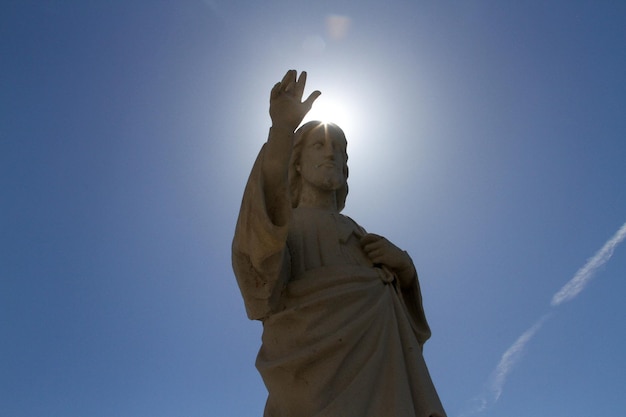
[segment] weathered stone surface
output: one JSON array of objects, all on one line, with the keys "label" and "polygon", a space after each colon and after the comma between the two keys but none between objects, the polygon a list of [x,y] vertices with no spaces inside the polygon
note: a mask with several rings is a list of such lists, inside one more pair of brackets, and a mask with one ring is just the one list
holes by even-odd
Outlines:
[{"label": "weathered stone surface", "polygon": [[270,111],[272,122],[268,140],[259,153],[245,189],[232,247],[233,265],[249,318],[263,321],[262,346],[255,362],[269,392],[264,417],[413,417],[446,416],[422,356],[423,344],[431,335],[423,310],[417,273],[409,255],[381,236],[369,233],[350,218],[341,214],[348,191],[347,144],[343,131],[336,125],[310,121],[295,131],[319,94],[316,90],[302,103],[306,72],[299,76],[292,70],[271,90]]}]

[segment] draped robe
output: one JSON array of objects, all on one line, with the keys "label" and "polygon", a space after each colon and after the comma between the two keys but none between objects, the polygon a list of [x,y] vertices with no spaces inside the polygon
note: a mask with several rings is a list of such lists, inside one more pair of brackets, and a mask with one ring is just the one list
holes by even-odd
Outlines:
[{"label": "draped robe", "polygon": [[266,208],[261,171],[262,149],[250,175],[243,198],[232,247],[233,266],[249,318],[263,321],[262,346],[257,357],[256,364],[269,393],[263,417],[444,417],[445,413],[436,392],[422,355],[423,344],[430,336],[430,329],[425,319],[417,275],[411,287],[401,288],[396,276],[386,267],[374,266],[361,249],[359,239],[367,232],[351,219],[338,213],[312,208],[285,208],[290,214],[288,223],[282,226],[272,223]]}]

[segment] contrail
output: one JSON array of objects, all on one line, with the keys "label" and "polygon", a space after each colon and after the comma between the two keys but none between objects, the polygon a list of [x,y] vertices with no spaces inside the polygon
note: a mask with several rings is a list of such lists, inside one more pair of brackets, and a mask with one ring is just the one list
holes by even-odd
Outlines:
[{"label": "contrail", "polygon": [[496,367],[490,376],[484,394],[476,397],[472,400],[468,410],[461,414],[461,417],[467,417],[475,415],[482,412],[489,407],[497,402],[502,392],[506,379],[511,371],[521,358],[526,347],[529,342],[550,316],[550,314],[546,314],[527,330],[505,351]]},{"label": "contrail", "polygon": [[578,270],[574,277],[557,292],[553,297],[551,302],[551,306],[555,307],[576,297],[585,287],[593,277],[598,268],[604,265],[611,257],[615,249],[626,237],[626,223],[624,223],[611,239],[609,239],[601,249],[591,258],[587,262],[583,267]]},{"label": "contrail", "polygon": [[[495,369],[489,377],[486,394],[477,397],[472,400],[473,405],[469,411],[461,414],[462,417],[470,416],[480,413],[499,400],[501,394],[508,375],[521,358],[527,345],[551,314],[546,314],[520,336],[504,353]],[[581,292],[593,277],[598,268],[602,267],[611,257],[615,249],[626,237],[626,222],[620,228],[586,264],[576,272],[573,278],[562,287],[553,297],[551,301],[551,307],[557,307],[561,304],[574,298]]]},{"label": "contrail", "polygon": [[494,403],[498,400],[502,392],[503,387],[507,377],[514,366],[518,363],[521,358],[525,348],[528,343],[541,327],[546,320],[550,315],[546,314],[520,336],[503,354],[500,361],[490,377],[489,390]]}]

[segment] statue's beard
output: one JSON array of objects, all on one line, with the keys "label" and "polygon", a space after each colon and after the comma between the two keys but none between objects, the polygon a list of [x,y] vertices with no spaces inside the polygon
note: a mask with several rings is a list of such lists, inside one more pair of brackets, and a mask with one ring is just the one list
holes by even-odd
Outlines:
[{"label": "statue's beard", "polygon": [[334,177],[329,179],[328,180],[326,184],[327,189],[337,190],[341,188],[344,184],[346,182],[341,178]]},{"label": "statue's beard", "polygon": [[345,185],[345,180],[342,174],[335,172],[331,173],[324,173],[326,174],[318,173],[320,174],[314,183],[314,185],[324,190],[337,190]]},{"label": "statue's beard", "polygon": [[346,180],[343,167],[338,165],[321,163],[322,164],[311,166],[311,165],[303,167],[301,174],[301,181],[308,183],[308,187],[322,191],[335,191],[345,186]]}]

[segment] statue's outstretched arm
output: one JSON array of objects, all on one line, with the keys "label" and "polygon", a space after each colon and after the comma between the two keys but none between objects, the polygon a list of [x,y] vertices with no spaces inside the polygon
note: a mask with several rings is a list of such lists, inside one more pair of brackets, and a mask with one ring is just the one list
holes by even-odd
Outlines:
[{"label": "statue's outstretched arm", "polygon": [[288,170],[292,149],[294,132],[310,109],[313,103],[321,93],[317,90],[310,94],[306,100],[302,101],[307,76],[304,70],[297,79],[297,74],[296,70],[289,70],[280,82],[273,86],[270,96],[270,115],[272,123],[262,163],[262,172],[265,195],[268,213],[275,225],[284,225],[288,219],[288,214],[284,207],[290,207],[290,201],[288,185]]}]

